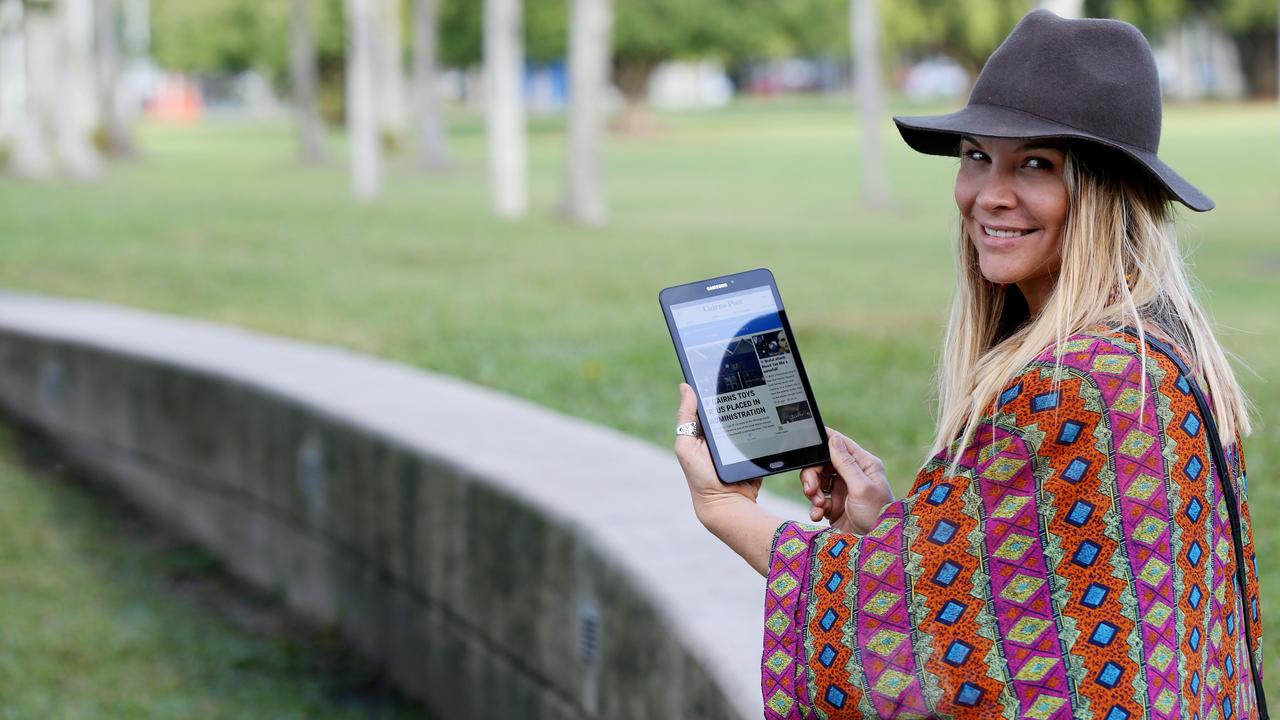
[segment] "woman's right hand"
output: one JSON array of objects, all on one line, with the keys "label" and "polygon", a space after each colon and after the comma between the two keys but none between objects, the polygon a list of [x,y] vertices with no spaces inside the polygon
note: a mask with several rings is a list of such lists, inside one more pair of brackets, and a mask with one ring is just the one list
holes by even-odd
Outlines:
[{"label": "woman's right hand", "polygon": [[[804,493],[811,500],[810,517],[815,522],[825,517],[838,530],[860,535],[865,534],[875,527],[884,507],[895,500],[883,463],[880,459],[865,450],[850,438],[828,427],[830,463],[805,469],[800,473]],[[823,491],[824,487],[831,493],[828,498]]]}]

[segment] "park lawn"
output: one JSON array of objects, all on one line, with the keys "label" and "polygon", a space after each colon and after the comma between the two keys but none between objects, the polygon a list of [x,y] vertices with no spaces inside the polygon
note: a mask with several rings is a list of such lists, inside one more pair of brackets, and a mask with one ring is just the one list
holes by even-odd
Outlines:
[{"label": "park lawn", "polygon": [[[606,165],[612,220],[606,229],[569,228],[556,219],[563,141],[558,118],[534,118],[530,129],[531,214],[519,223],[495,220],[487,211],[483,135],[476,117],[455,117],[451,136],[459,167],[448,177],[423,177],[408,156],[390,161],[385,198],[364,207],[350,201],[340,138],[332,139],[336,162],[317,171],[299,168],[287,126],[222,123],[143,129],[141,162],[115,166],[104,183],[37,185],[0,178],[0,286],[109,300],[351,347],[488,385],[668,446],[680,373],[655,298],[661,286],[766,265],[778,279],[826,421],[883,458],[899,491],[911,483],[932,435],[933,373],[954,276],[952,256],[956,227],[950,184],[956,161],[914,154],[884,127],[894,202],[878,212],[859,208],[857,131],[849,107],[836,101],[742,103],[720,111],[659,116],[661,131],[646,137],[610,137]],[[1161,155],[1219,202],[1209,214],[1182,213],[1181,233],[1224,343],[1240,357],[1240,378],[1256,403],[1256,432],[1246,443],[1268,628],[1268,656],[1280,658],[1280,536],[1270,529],[1280,503],[1279,353],[1280,260],[1276,208],[1280,202],[1280,127],[1273,104],[1169,107]],[[795,477],[770,482],[773,489],[795,493]],[[1280,674],[1270,674],[1273,695],[1280,696]]]},{"label": "park lawn", "polygon": [[211,555],[147,525],[118,501],[78,479],[40,444],[0,421],[0,628],[0,720],[99,718],[315,718],[422,718],[424,711],[393,692],[370,665],[340,643],[333,632],[311,629],[282,611],[280,603],[228,581]]}]

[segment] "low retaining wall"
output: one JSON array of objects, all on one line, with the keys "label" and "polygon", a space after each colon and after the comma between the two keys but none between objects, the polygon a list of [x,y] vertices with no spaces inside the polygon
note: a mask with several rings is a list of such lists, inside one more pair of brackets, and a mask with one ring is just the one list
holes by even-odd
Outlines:
[{"label": "low retaining wall", "polygon": [[[333,623],[439,718],[759,718],[763,580],[697,524],[673,455],[629,437],[486,389],[367,356],[206,323],[93,303],[0,293],[0,404],[7,413],[44,431],[70,455],[109,481],[157,519],[184,532],[223,558],[231,570],[322,622]],[[799,517],[796,505],[765,500],[786,516]]]}]

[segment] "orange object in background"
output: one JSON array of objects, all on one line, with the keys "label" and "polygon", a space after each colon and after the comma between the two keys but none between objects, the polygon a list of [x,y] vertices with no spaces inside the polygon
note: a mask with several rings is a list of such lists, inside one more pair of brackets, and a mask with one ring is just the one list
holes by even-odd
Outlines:
[{"label": "orange object in background", "polygon": [[167,73],[146,106],[146,114],[149,119],[165,122],[194,123],[200,119],[204,108],[203,98],[200,88],[185,75],[178,73]]}]

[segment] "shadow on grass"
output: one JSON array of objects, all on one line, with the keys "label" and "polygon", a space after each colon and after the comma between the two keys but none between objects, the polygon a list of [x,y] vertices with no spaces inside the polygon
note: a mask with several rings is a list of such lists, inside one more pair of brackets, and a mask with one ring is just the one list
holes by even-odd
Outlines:
[{"label": "shadow on grass", "polygon": [[423,709],[397,691],[376,667],[344,643],[333,629],[317,627],[294,614],[279,599],[228,576],[217,557],[150,521],[106,486],[64,460],[45,438],[0,416],[0,620],[4,642],[0,642],[0,717],[172,717],[425,718]]}]

